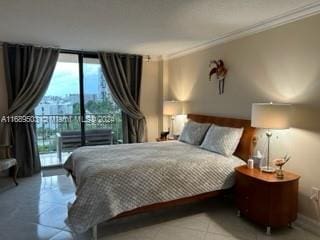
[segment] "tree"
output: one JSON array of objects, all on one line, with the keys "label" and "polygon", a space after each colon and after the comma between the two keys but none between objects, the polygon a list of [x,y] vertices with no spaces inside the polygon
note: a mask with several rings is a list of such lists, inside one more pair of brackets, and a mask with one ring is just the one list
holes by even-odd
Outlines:
[{"label": "tree", "polygon": [[74,103],[73,106],[73,114],[80,114],[80,103]]}]

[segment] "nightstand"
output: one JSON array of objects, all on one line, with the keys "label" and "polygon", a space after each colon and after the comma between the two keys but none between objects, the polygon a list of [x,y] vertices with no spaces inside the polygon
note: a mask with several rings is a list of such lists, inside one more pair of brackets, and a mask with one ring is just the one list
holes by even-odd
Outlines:
[{"label": "nightstand", "polygon": [[236,198],[236,204],[239,211],[238,216],[242,215],[250,219],[259,224],[264,225],[267,229],[267,234],[271,234],[271,228],[274,227],[290,226],[297,218],[298,199],[298,189],[299,175],[284,171],[284,179],[277,179],[275,173],[265,173],[256,168],[252,169],[247,168],[247,166],[241,166],[236,168],[235,167],[236,175],[236,182],[235,186]]}]

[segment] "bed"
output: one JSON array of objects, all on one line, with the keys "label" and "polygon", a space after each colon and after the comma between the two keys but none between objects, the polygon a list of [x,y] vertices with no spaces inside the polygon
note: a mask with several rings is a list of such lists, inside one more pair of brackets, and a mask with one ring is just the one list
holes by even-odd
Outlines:
[{"label": "bed", "polygon": [[233,156],[228,158],[186,143],[175,141],[135,144],[82,147],[74,151],[68,159],[64,166],[72,175],[77,187],[76,199],[69,209],[67,223],[72,230],[78,233],[85,232],[90,228],[94,228],[94,237],[96,237],[96,225],[104,221],[112,219],[174,205],[206,199],[220,194],[234,185],[234,168],[245,163],[251,154],[254,131],[249,120],[216,117],[193,114],[188,114],[188,118],[194,121],[204,123],[214,123],[221,126],[236,127],[243,127],[244,131],[239,144]]}]

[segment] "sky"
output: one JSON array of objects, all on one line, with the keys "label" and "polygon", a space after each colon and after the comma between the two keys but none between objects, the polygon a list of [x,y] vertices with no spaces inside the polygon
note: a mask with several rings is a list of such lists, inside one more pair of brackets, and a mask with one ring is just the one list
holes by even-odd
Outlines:
[{"label": "sky", "polygon": [[[69,94],[79,94],[79,69],[77,63],[67,62],[57,62],[57,64],[49,86],[45,95],[48,96],[58,96],[63,97]],[[98,94],[98,86],[100,74],[98,73],[100,69],[100,64],[85,63],[84,66],[84,94]]]}]

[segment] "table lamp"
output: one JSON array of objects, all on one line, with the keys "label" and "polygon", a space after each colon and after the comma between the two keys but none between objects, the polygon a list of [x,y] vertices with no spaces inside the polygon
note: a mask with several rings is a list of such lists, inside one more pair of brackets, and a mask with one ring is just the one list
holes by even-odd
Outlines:
[{"label": "table lamp", "polygon": [[290,109],[290,104],[266,103],[252,103],[251,124],[252,127],[267,129],[266,134],[268,139],[267,148],[267,165],[262,167],[261,169],[263,172],[267,172],[271,173],[275,171],[274,167],[270,166],[270,139],[272,135],[271,129],[288,129],[290,126],[290,121],[289,117]]},{"label": "table lamp", "polygon": [[182,102],[178,101],[164,101],[163,108],[163,114],[166,115],[171,116],[171,125],[169,129],[170,135],[169,133],[169,137],[173,138],[174,136],[174,120],[176,115],[184,114],[183,113],[183,106]]}]

